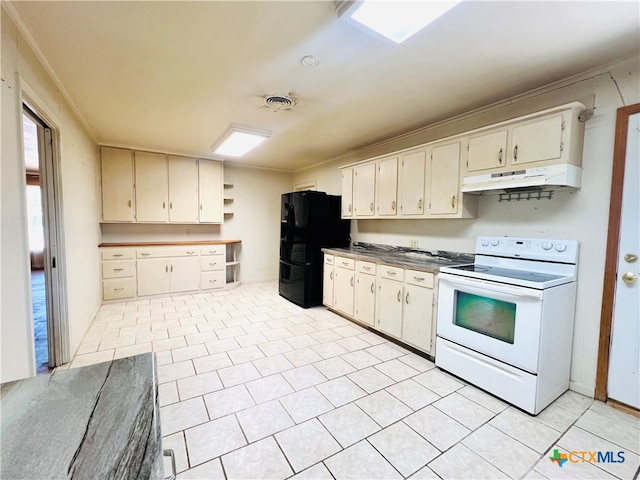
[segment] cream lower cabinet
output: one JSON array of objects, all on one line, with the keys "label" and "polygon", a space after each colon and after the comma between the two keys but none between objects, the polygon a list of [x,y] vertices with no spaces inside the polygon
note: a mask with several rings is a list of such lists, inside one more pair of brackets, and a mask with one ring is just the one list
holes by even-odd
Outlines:
[{"label": "cream lower cabinet", "polygon": [[[200,260],[195,251],[191,250],[180,252],[143,250],[138,252],[137,271],[137,288],[138,296],[155,295],[188,291],[200,289]],[[172,255],[185,255],[183,256],[169,256]]]},{"label": "cream lower cabinet", "polygon": [[333,307],[343,313],[349,316],[353,316],[354,310],[355,284],[355,260],[350,258],[336,256],[334,268],[334,300]]},{"label": "cream lower cabinet", "polygon": [[329,307],[334,307],[334,265],[335,257],[332,255],[324,254],[323,275],[323,304]]},{"label": "cream lower cabinet", "polygon": [[135,251],[128,249],[109,250],[101,252],[101,269],[103,300],[112,300],[132,298],[136,296],[136,282]]},{"label": "cream lower cabinet", "polygon": [[403,300],[402,329],[402,333],[401,337],[403,341],[424,351],[428,352],[432,351],[434,311],[434,275],[430,273],[410,270],[405,270],[405,280]]},{"label": "cream lower cabinet", "polygon": [[205,290],[221,288],[225,287],[226,263],[226,246],[220,245],[205,249],[201,249],[201,288]]},{"label": "cream lower cabinet", "polygon": [[376,277],[377,267],[375,263],[358,260],[356,263],[356,272],[354,308],[354,317],[358,320],[373,327],[375,323],[376,287],[377,281]]},{"label": "cream lower cabinet", "polygon": [[397,338],[401,338],[402,332],[403,290],[403,268],[380,265],[380,274],[378,296],[378,306],[376,322],[376,327],[381,331]]}]

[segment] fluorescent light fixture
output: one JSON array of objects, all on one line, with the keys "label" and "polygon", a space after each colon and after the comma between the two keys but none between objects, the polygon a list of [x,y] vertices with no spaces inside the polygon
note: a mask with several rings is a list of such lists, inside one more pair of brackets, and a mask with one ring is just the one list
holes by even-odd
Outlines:
[{"label": "fluorescent light fixture", "polygon": [[418,1],[362,0],[353,3],[346,13],[347,18],[399,44],[401,43],[456,6],[462,0],[426,0]]},{"label": "fluorescent light fixture", "polygon": [[252,150],[272,135],[269,131],[260,130],[235,124],[231,124],[230,126],[216,142],[211,145],[211,150],[216,154],[221,156],[236,157],[240,157]]}]

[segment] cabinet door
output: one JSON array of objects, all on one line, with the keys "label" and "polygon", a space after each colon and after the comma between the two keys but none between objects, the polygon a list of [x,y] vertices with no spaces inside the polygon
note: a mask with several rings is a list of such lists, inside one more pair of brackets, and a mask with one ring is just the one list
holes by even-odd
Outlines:
[{"label": "cabinet door", "polygon": [[171,288],[169,266],[170,268],[170,258],[152,258],[154,259],[137,260],[137,282],[138,296],[151,295],[169,293]]},{"label": "cabinet door", "polygon": [[507,130],[506,129],[473,137],[469,141],[469,146],[467,166],[467,171],[472,172],[502,167],[506,164],[507,142]]},{"label": "cabinet door", "polygon": [[424,212],[425,175],[426,163],[426,150],[410,153],[403,156],[401,162],[400,202],[400,213],[403,215],[422,215]]},{"label": "cabinet door", "polygon": [[434,215],[447,214],[454,214],[458,211],[459,181],[460,147],[460,142],[434,147],[432,151],[431,160],[430,205],[430,213]]},{"label": "cabinet door", "polygon": [[195,290],[199,290],[200,286],[200,272],[199,257],[184,257],[182,258],[171,258],[170,261],[170,286],[171,292],[179,292]]},{"label": "cabinet door", "polygon": [[198,221],[198,173],[197,160],[194,158],[170,156],[168,160],[169,198],[169,222],[194,223]]},{"label": "cabinet door", "polygon": [[342,170],[342,183],[341,214],[342,218],[351,218],[353,215],[353,168],[346,168]]},{"label": "cabinet door", "polygon": [[337,267],[336,267],[334,269],[334,308],[350,316],[353,316],[354,306],[355,278],[355,271]]},{"label": "cabinet door", "polygon": [[376,163],[372,162],[354,167],[353,193],[354,213],[354,217],[372,217],[375,213],[375,193],[376,171]]},{"label": "cabinet door", "polygon": [[513,128],[512,135],[512,140],[513,146],[511,162],[516,165],[541,161],[553,160],[561,158],[562,151],[563,115],[559,115],[554,117],[548,118],[518,126]]},{"label": "cabinet door", "polygon": [[329,307],[334,307],[334,267],[326,264],[324,264],[323,275],[323,304]]},{"label": "cabinet door", "polygon": [[132,151],[124,149],[101,147],[101,177],[102,199],[102,221],[134,222],[133,196],[134,190]]},{"label": "cabinet door", "polygon": [[403,287],[402,283],[382,278],[379,281],[379,294],[377,327],[381,331],[397,338],[401,338],[402,331]]},{"label": "cabinet door", "polygon": [[392,157],[379,161],[378,168],[377,195],[376,199],[377,211],[379,215],[390,216],[395,216],[397,212],[398,168],[398,157]]},{"label": "cabinet door", "polygon": [[135,151],[135,160],[136,220],[139,222],[167,222],[168,218],[168,180],[167,159],[165,155],[145,152],[141,152]]},{"label": "cabinet door", "polygon": [[376,277],[372,275],[361,274],[357,274],[355,297],[355,308],[354,317],[358,320],[371,326],[374,326],[375,319]]},{"label": "cabinet door", "polygon": [[431,353],[431,346],[433,322],[433,289],[404,284],[404,304],[402,334],[402,340],[421,349],[427,353]]},{"label": "cabinet door", "polygon": [[199,183],[198,187],[199,197],[199,223],[223,223],[223,165],[219,162],[199,159]]}]

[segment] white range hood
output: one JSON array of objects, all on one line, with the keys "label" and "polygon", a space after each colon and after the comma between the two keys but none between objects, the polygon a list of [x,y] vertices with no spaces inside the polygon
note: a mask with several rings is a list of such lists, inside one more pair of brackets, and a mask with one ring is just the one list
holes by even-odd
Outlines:
[{"label": "white range hood", "polygon": [[581,188],[582,168],[569,164],[559,164],[497,173],[471,176],[464,176],[461,191],[465,193],[476,193],[497,194],[509,189],[538,188],[547,190],[561,188]]}]

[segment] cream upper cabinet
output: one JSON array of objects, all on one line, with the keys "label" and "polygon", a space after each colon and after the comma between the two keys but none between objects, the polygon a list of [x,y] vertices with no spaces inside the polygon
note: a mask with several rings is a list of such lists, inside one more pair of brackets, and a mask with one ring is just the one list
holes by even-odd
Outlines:
[{"label": "cream upper cabinet", "polygon": [[426,160],[426,148],[421,150],[407,153],[401,157],[400,172],[400,183],[399,192],[400,214],[404,216],[424,215],[425,178]]},{"label": "cream upper cabinet", "polygon": [[199,223],[223,223],[223,164],[220,162],[200,159],[198,162],[199,174],[198,192],[199,196]]},{"label": "cream upper cabinet", "polygon": [[135,151],[135,160],[136,218],[137,222],[167,222],[168,218],[168,178],[167,157],[163,154]]},{"label": "cream upper cabinet", "polygon": [[101,179],[102,201],[102,220],[106,222],[134,222],[134,183],[133,156],[130,150],[117,148],[101,147]]},{"label": "cream upper cabinet", "polygon": [[395,216],[397,212],[398,173],[398,156],[378,160],[378,174],[376,203],[378,215],[385,216]]},{"label": "cream upper cabinet", "polygon": [[349,218],[353,217],[353,182],[354,172],[353,168],[345,168],[341,170],[342,182],[341,214],[342,218]]},{"label": "cream upper cabinet", "polygon": [[472,172],[480,171],[490,169],[499,168],[506,165],[507,151],[507,144],[508,130],[505,128],[499,130],[480,134],[470,137],[468,147],[467,171]]},{"label": "cream upper cabinet", "polygon": [[459,187],[461,142],[455,142],[449,144],[434,146],[431,152],[430,199],[430,205],[429,212],[433,215],[456,214],[458,210],[460,191]]},{"label": "cream upper cabinet", "polygon": [[169,222],[188,223],[194,223],[198,221],[198,167],[196,158],[168,156],[169,218]]},{"label": "cream upper cabinet", "polygon": [[560,114],[514,127],[512,133],[512,142],[513,146],[510,152],[510,158],[512,165],[527,164],[533,162],[547,161],[561,158],[563,147],[562,142],[563,138],[563,116]]},{"label": "cream upper cabinet", "polygon": [[360,164],[354,167],[353,192],[354,217],[371,217],[375,216],[375,203],[376,165],[375,161],[370,163]]}]

